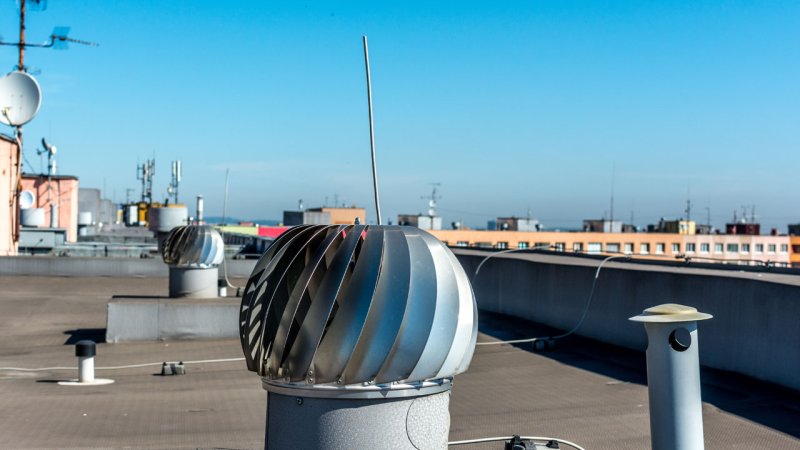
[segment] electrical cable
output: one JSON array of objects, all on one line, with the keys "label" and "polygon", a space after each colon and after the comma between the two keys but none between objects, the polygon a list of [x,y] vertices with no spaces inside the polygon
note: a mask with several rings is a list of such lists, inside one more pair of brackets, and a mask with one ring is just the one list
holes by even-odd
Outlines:
[{"label": "electrical cable", "polygon": [[[223,259],[222,263],[223,271],[223,276],[228,288],[236,289],[237,291],[242,288],[234,285],[230,282],[227,269],[227,258],[224,254],[224,248],[225,232],[223,228],[225,225],[224,223],[218,228],[217,228],[223,240]],[[224,216],[223,219],[224,222]]]},{"label": "electrical cable", "polygon": [[[22,154],[21,152],[22,156],[25,163],[30,167],[31,172],[32,174],[35,170],[34,166],[32,165],[25,155],[23,151]],[[41,164],[40,165],[41,167]]]},{"label": "electrical cable", "polygon": [[499,255],[512,252],[525,251],[531,251],[554,248],[555,247],[548,244],[543,244],[528,248],[521,248],[502,250],[498,252],[492,253],[483,258],[476,269],[472,277],[472,281],[476,278],[482,266],[486,262],[491,258]]},{"label": "electrical cable", "polygon": [[[40,372],[44,371],[71,370],[78,370],[78,367],[55,367],[33,368],[0,367],[0,371]],[[162,366],[164,362],[155,362],[151,363],[145,363],[117,366],[99,367],[95,367],[95,370],[117,370],[155,366]],[[238,358],[211,359],[207,360],[182,361],[183,364],[202,364],[213,363],[234,362],[243,361],[246,359],[242,357]]]},{"label": "electrical cable", "polygon": [[[586,305],[580,319],[574,327],[565,333],[555,336],[544,336],[521,339],[484,342],[479,342],[475,345],[490,345],[513,344],[533,342],[541,340],[552,340],[561,339],[570,335],[577,331],[583,323],[591,306],[598,279],[601,271],[605,263],[613,259],[631,259],[630,255],[611,255],[602,260],[598,266],[593,279]],[[485,257],[478,266],[473,276],[474,280],[483,264],[490,258],[501,253],[523,250],[524,249],[512,249],[501,252],[494,253]]]},{"label": "electrical cable", "polygon": [[229,279],[228,275],[227,266],[227,259],[224,254],[224,235],[225,233],[222,228],[226,226],[227,201],[228,195],[229,171],[230,169],[226,169],[223,209],[222,222],[219,231],[223,240],[223,260],[222,262],[224,279],[227,285],[227,287],[232,288],[237,290],[237,294],[241,288],[232,284]]},{"label": "electrical cable", "polygon": [[[229,279],[228,275],[227,266],[227,259],[224,254],[224,249],[223,251],[223,260],[222,264],[223,268],[223,273],[224,279],[227,285],[227,287],[235,289],[238,291],[241,288],[232,284]],[[224,242],[224,231],[220,230],[221,234],[223,238],[223,244]]]},{"label": "electrical cable", "polygon": [[[514,438],[514,436],[509,436],[505,437],[496,437],[482,438],[448,442],[448,446],[468,445],[472,444],[489,442],[504,441],[510,440]],[[558,443],[567,445],[578,450],[585,450],[584,448],[577,444],[563,439],[547,437],[531,436],[519,436],[519,439],[545,442],[554,441]]]}]

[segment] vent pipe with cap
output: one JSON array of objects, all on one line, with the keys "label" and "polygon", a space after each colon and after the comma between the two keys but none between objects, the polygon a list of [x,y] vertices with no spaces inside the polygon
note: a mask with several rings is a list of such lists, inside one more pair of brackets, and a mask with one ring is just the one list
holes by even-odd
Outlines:
[{"label": "vent pipe with cap", "polygon": [[180,226],[188,224],[188,208],[184,205],[175,204],[163,206],[151,206],[148,210],[148,229],[155,233],[159,252],[163,252],[163,246],[166,239],[174,228]]},{"label": "vent pipe with cap", "polygon": [[698,312],[696,308],[675,304],[664,304],[646,309],[639,315],[629,319],[644,323],[648,338],[648,346],[646,351],[651,437],[652,450],[704,450],[704,443],[697,329],[697,321],[713,318],[710,314]]},{"label": "vent pipe with cap", "polygon": [[224,242],[219,232],[210,226],[187,225],[173,228],[163,243],[162,250],[163,261],[169,266],[169,297],[193,297],[212,298],[218,296],[218,280],[219,276],[218,265],[223,261],[224,253]]},{"label": "vent pipe with cap", "polygon": [[54,202],[50,204],[50,227],[53,228],[58,228],[59,226],[59,211],[58,204]]},{"label": "vent pipe with cap", "polygon": [[202,225],[204,220],[204,200],[202,195],[197,195],[196,202],[196,225]]},{"label": "vent pipe with cap", "polygon": [[443,243],[425,231],[412,227],[369,225],[308,225],[291,228],[276,239],[257,263],[247,283],[240,310],[240,337],[248,369],[262,376],[262,386],[268,393],[265,444],[267,448],[447,448],[449,429],[449,397],[453,377],[469,368],[477,336],[477,309],[470,283],[461,265]]},{"label": "vent pipe with cap", "polygon": [[59,385],[68,386],[86,386],[112,384],[115,380],[107,379],[95,378],[95,372],[94,359],[96,355],[96,343],[90,340],[81,340],[76,343],[75,348],[75,356],[78,357],[78,379],[57,382]]}]

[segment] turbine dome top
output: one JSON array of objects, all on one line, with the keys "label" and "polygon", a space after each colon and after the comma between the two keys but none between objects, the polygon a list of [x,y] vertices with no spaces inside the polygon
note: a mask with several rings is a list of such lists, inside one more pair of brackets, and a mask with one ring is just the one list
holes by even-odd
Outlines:
[{"label": "turbine dome top", "polygon": [[369,225],[308,225],[291,228],[275,240],[256,265],[245,288],[240,311],[240,337],[248,368],[262,376],[266,383],[320,388],[345,387],[358,384],[381,385],[392,383],[412,384],[447,379],[466,370],[471,360],[477,335],[477,309],[469,281],[459,262],[443,243],[425,231],[412,227]]},{"label": "turbine dome top", "polygon": [[164,242],[162,250],[162,256],[165,263],[171,266],[206,268],[218,265],[222,262],[224,255],[224,242],[219,232],[210,226],[187,225],[173,228]]}]

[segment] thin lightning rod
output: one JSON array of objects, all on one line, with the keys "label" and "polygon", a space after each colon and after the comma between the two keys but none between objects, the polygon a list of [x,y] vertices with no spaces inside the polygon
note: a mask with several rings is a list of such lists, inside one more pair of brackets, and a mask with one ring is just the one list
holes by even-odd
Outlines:
[{"label": "thin lightning rod", "polygon": [[227,203],[228,197],[229,175],[229,169],[226,169],[225,180],[224,195],[223,202],[222,225],[226,225],[226,221]]},{"label": "thin lightning rod", "polygon": [[611,224],[609,230],[613,229],[614,213],[614,205],[615,171],[615,163],[612,163],[612,179],[611,188],[610,211],[610,220]]},{"label": "thin lightning rod", "polygon": [[371,83],[367,36],[363,35],[363,43],[365,63],[369,117],[369,126],[371,151],[372,169],[374,193],[377,219],[377,224],[381,226],[382,222],[379,197],[378,182],[376,164],[374,136],[373,113],[372,102]]}]

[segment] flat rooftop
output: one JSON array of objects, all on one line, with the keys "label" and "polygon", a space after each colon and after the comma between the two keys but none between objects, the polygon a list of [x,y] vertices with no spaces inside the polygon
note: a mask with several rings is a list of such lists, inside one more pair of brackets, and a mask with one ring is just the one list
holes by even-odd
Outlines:
[{"label": "flat rooftop", "polygon": [[[64,387],[55,382],[76,376],[76,371],[56,370],[21,372],[0,369],[0,437],[5,448],[262,448],[264,435],[266,396],[256,375],[247,371],[242,361],[187,364],[187,375],[161,377],[159,365],[112,370],[97,370],[97,377],[115,379],[115,384],[89,387]],[[590,449],[643,449],[649,447],[649,419],[644,355],[574,336],[561,340],[555,350],[534,353],[529,345],[479,345],[469,371],[456,377],[451,402],[451,440],[518,434],[564,438]],[[0,367],[40,368],[77,365],[72,344],[81,339],[104,340],[107,300],[113,295],[164,295],[167,290],[167,278],[142,278],[2,276],[0,284]],[[800,393],[728,373],[702,370],[706,449],[800,448]],[[96,365],[102,367],[151,363],[239,358],[242,354],[238,340],[216,341],[180,341],[98,345]],[[547,334],[552,331],[540,325],[509,317],[481,314],[479,342]],[[502,449],[501,443],[457,447],[467,449]]]}]

